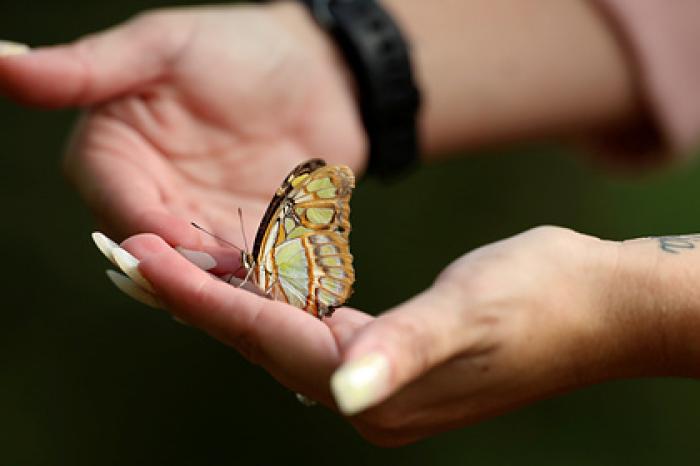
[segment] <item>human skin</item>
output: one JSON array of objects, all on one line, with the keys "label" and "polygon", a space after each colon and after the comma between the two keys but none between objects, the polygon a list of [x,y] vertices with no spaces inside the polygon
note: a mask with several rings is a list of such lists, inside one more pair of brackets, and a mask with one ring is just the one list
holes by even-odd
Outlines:
[{"label": "human skin", "polygon": [[[360,175],[366,164],[366,143],[356,107],[352,80],[329,40],[298,4],[168,10],[145,14],[119,27],[67,45],[0,59],[0,89],[15,100],[45,107],[88,106],[66,157],[66,170],[105,230],[119,239],[144,232],[125,241],[122,246],[141,261],[137,268],[151,285],[160,304],[176,316],[240,350],[285,385],[333,407],[343,398],[342,389],[331,392],[330,375],[373,352],[383,358],[370,393],[359,404],[338,403],[365,438],[382,445],[399,445],[483,419],[543,397],[607,379],[643,375],[693,375],[694,292],[690,285],[698,254],[687,248],[671,254],[655,239],[616,244],[554,227],[539,228],[467,254],[447,268],[425,292],[376,318],[346,307],[322,322],[282,303],[272,302],[226,284],[181,258],[171,246],[208,250],[217,262],[215,273],[230,272],[237,264],[237,255],[214,249],[189,224],[190,219],[243,245],[235,209],[242,206],[248,238],[282,177],[298,162],[320,154],[330,163],[345,163]],[[386,0],[414,45],[416,73],[425,98],[419,124],[427,161],[446,151],[539,136],[584,132],[634,124],[639,117],[639,103],[634,76],[617,41],[600,15],[583,0],[544,0],[524,6],[523,0],[444,2],[441,8],[428,8],[419,0]]]},{"label": "human skin", "polygon": [[[313,156],[322,155],[328,163],[344,163],[360,174],[366,162],[366,141],[347,79],[331,45],[310,20],[290,6],[199,8],[161,11],[143,14],[123,25],[69,45],[44,48],[22,55],[0,59],[0,90],[20,102],[45,107],[81,106],[89,108],[77,126],[65,160],[66,172],[92,210],[103,228],[119,239],[138,232],[155,232],[172,244],[196,249],[202,245],[202,235],[188,224],[193,219],[210,231],[223,233],[236,244],[243,244],[238,218],[231,213],[242,207],[246,227],[256,226],[270,198],[291,167]],[[305,30],[297,25],[302,19],[309,22]]]},{"label": "human skin", "polygon": [[384,0],[383,4],[394,14],[413,45],[412,56],[423,97],[421,128],[427,157],[434,157],[451,151],[524,139],[609,131],[635,124],[642,114],[635,73],[622,45],[606,19],[594,6],[594,2],[577,0],[544,0],[532,1],[504,0],[445,0],[438,2],[415,0]]},{"label": "human skin", "polygon": [[558,227],[539,227],[516,236],[472,251],[448,266],[426,291],[375,318],[352,308],[339,308],[331,318],[319,320],[286,304],[267,300],[217,279],[188,262],[159,237],[151,234],[135,235],[121,245],[138,259],[138,272],[151,285],[160,307],[236,349],[251,361],[261,365],[282,384],[335,410],[339,407],[327,382],[340,365],[374,354],[386,358],[388,366],[371,403],[347,418],[367,440],[382,446],[398,446],[485,419],[547,397],[606,380],[635,377],[664,376],[697,377],[700,348],[694,339],[700,329],[700,297],[694,286],[698,279],[700,236],[646,238],[622,242],[605,241]]}]

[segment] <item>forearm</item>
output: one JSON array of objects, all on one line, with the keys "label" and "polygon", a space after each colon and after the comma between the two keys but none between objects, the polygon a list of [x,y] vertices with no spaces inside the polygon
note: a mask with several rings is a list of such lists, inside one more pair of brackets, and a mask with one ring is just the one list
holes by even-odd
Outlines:
[{"label": "forearm", "polygon": [[619,303],[625,303],[618,314],[620,323],[627,328],[637,355],[632,354],[632,365],[645,364],[650,371],[649,375],[668,375],[690,377],[700,377],[700,285],[700,235],[688,235],[637,239],[623,242],[621,246],[618,279]]},{"label": "forearm", "polygon": [[640,104],[633,71],[621,46],[602,15],[585,0],[440,0],[427,2],[423,0],[383,0],[383,4],[392,12],[412,44],[414,67],[424,97],[420,128],[427,159],[448,151],[514,140],[611,128],[633,120]]}]

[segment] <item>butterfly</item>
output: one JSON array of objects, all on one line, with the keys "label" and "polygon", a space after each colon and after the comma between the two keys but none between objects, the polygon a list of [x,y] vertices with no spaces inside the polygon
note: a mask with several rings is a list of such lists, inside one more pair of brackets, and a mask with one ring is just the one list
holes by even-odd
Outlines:
[{"label": "butterfly", "polygon": [[322,159],[312,159],[300,164],[289,173],[275,193],[262,219],[255,238],[252,252],[243,252],[242,263],[255,284],[272,298],[284,301],[320,318],[331,315],[335,308],[342,306],[351,295],[355,276],[349,246],[350,223],[349,218],[350,211],[349,202],[355,183],[353,172],[346,165],[328,166]]}]

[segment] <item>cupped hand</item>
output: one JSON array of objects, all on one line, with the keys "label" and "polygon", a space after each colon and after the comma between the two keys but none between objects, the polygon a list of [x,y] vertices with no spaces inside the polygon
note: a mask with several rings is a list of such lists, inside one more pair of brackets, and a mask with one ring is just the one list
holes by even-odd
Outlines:
[{"label": "cupped hand", "polygon": [[98,218],[102,227],[119,239],[140,232],[154,232],[172,245],[199,248],[203,236],[188,225],[191,220],[242,246],[237,208],[243,208],[249,238],[280,181],[296,164],[311,157],[322,157],[330,163],[344,163],[356,171],[364,169],[365,140],[349,82],[333,47],[303,8],[295,2],[280,2],[274,5],[193,8],[147,12],[124,24],[68,45],[34,49],[31,53],[0,58],[0,91],[17,101],[45,107],[87,106],[69,147],[65,163],[67,173]]},{"label": "cupped hand", "polygon": [[221,281],[193,266],[155,235],[140,235],[129,239],[121,245],[141,261],[137,269],[151,286],[158,304],[186,322],[239,349],[248,358],[262,365],[283,384],[349,416],[350,422],[370,441],[383,445],[402,445],[446,430],[463,426],[554,394],[613,377],[633,375],[629,358],[635,328],[619,316],[625,313],[615,288],[619,243],[603,241],[560,228],[540,227],[469,253],[448,267],[428,290],[376,318],[353,309],[341,308],[330,318],[319,320],[291,306],[262,298]]}]

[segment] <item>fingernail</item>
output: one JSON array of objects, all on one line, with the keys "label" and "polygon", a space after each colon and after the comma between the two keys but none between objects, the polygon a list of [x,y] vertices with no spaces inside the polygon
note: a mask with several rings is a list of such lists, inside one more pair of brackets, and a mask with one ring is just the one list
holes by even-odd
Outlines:
[{"label": "fingernail", "polygon": [[138,269],[139,260],[137,259],[127,251],[119,247],[112,250],[112,254],[117,265],[130,279],[138,285],[151,293],[156,293],[152,286],[142,275]]},{"label": "fingernail", "polygon": [[157,298],[153,295],[137,285],[128,277],[113,270],[107,270],[106,273],[108,277],[117,288],[133,299],[152,308],[159,309],[164,308]]},{"label": "fingernail", "polygon": [[101,232],[93,232],[91,236],[94,242],[103,255],[111,261],[114,265],[119,266],[115,261],[112,252],[120,246]]},{"label": "fingernail", "polygon": [[24,44],[15,42],[9,41],[0,40],[0,57],[12,56],[21,55],[27,53],[31,50],[30,47]]},{"label": "fingernail", "polygon": [[376,403],[385,394],[389,380],[390,365],[387,357],[379,353],[370,353],[348,362],[341,366],[333,375],[331,379],[331,388],[339,408],[345,415],[353,415]]},{"label": "fingernail", "polygon": [[212,269],[217,266],[217,263],[213,256],[205,252],[201,251],[192,250],[179,246],[174,248],[183,256],[188,260],[201,269],[207,271]]}]

